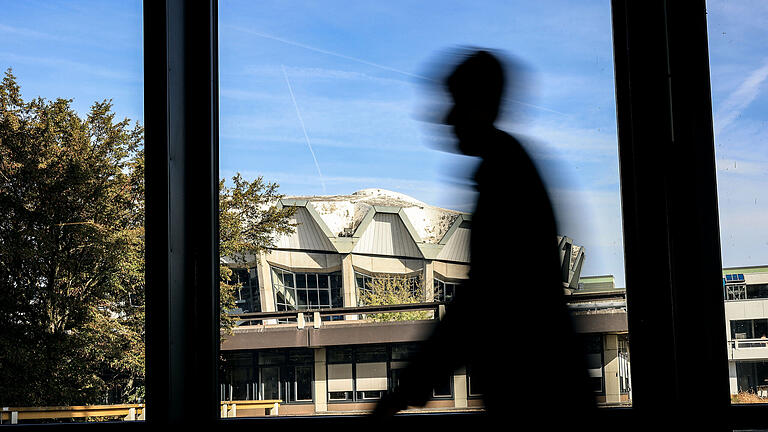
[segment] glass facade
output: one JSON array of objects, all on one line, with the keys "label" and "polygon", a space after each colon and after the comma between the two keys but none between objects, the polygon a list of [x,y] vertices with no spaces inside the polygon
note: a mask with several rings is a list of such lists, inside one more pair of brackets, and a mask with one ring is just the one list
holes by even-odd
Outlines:
[{"label": "glass facade", "polygon": [[418,299],[423,299],[424,297],[422,290],[421,276],[417,275],[407,275],[385,274],[371,275],[355,272],[355,287],[360,299],[360,293],[364,291],[371,292],[373,287],[386,287],[387,285],[401,287],[409,292],[411,297]]},{"label": "glass facade", "polygon": [[275,295],[275,306],[278,311],[321,309],[326,308],[343,307],[343,301],[341,277],[341,273],[297,273],[275,267],[272,267],[272,284]]},{"label": "glass facade", "polygon": [[445,302],[450,302],[454,300],[456,295],[457,290],[461,285],[461,283],[455,282],[446,282],[435,277],[434,282],[434,301]]},{"label": "glass facade", "polygon": [[230,312],[237,314],[242,313],[257,312],[261,311],[261,307],[259,283],[255,267],[252,269],[234,269],[233,281],[237,286],[235,294],[235,298],[236,309]]},{"label": "glass facade", "polygon": [[287,403],[311,403],[313,399],[313,388],[314,370],[313,352],[309,349],[293,349],[291,350],[272,350],[224,353],[221,361],[220,384],[222,401],[255,400],[281,400]]}]

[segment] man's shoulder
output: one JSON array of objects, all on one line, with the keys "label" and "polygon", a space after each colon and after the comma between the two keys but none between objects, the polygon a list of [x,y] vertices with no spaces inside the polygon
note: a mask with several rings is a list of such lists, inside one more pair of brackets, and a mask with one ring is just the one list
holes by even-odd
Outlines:
[{"label": "man's shoulder", "polygon": [[523,144],[514,136],[502,130],[497,129],[494,135],[492,144],[489,148],[489,153],[485,158],[494,165],[498,163],[530,164],[531,160]]}]

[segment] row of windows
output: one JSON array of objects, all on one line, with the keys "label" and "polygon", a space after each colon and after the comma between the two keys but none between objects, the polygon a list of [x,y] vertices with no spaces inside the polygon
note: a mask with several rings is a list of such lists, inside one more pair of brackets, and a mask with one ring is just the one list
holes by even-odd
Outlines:
[{"label": "row of windows", "polygon": [[254,352],[225,353],[222,357],[220,376],[220,395],[223,401],[244,400],[282,400],[289,403],[302,402],[311,402],[313,398],[312,384],[313,380],[313,352],[309,349],[294,349],[290,350],[269,350]]},{"label": "row of windows", "polygon": [[[344,307],[342,281],[342,276],[340,272],[327,273],[305,273],[293,272],[276,267],[271,267],[271,273],[275,305],[277,311],[324,309],[329,308]],[[261,311],[261,304],[258,279],[255,269],[234,269],[233,281],[238,285],[236,293],[236,308],[232,313],[244,313]],[[462,284],[454,282],[450,282],[435,278],[433,286],[434,301],[449,302],[455,299],[457,288]],[[369,291],[372,284],[386,280],[389,276],[371,276],[360,273],[355,273],[356,289]],[[404,279],[404,286],[415,296],[422,297],[421,280],[420,276],[409,276]]]},{"label": "row of windows", "polygon": [[740,361],[736,362],[737,382],[738,391],[750,393],[763,396],[768,394],[768,369],[768,362],[764,361]]},{"label": "row of windows", "polygon": [[[314,368],[313,351],[309,349],[289,349],[223,353],[220,376],[222,400],[280,399],[288,403],[308,403],[314,401]],[[326,355],[326,368],[328,400],[332,402],[351,402],[376,400],[399,386],[401,373],[408,361],[418,348],[417,343],[328,348]],[[433,398],[453,398],[453,377],[448,375],[433,391]],[[481,396],[481,389],[472,379],[471,369],[467,376],[469,396]]]},{"label": "row of windows", "polygon": [[[392,275],[386,275],[372,276],[356,272],[355,273],[356,288],[358,293],[365,291],[371,291],[374,286],[384,283],[388,280],[400,276]],[[408,289],[413,296],[418,298],[423,296],[421,278],[415,274],[410,276],[403,276],[403,283],[405,288]]]},{"label": "row of windows", "polygon": [[297,273],[273,267],[272,272],[272,282],[275,295],[275,305],[277,311],[316,309],[343,307],[342,277],[340,272],[324,274],[312,273]]},{"label": "row of windows", "polygon": [[768,319],[750,319],[748,320],[730,320],[731,336],[732,339],[747,339],[768,338]]},{"label": "row of windows", "polygon": [[[401,374],[406,365],[418,348],[416,343],[385,346],[345,347],[329,348],[327,352],[327,364],[329,388],[329,401],[362,401],[381,398],[388,391],[394,390],[399,386]],[[451,398],[453,394],[453,378],[449,376],[433,389],[433,398]],[[470,395],[474,390],[470,385]]]}]

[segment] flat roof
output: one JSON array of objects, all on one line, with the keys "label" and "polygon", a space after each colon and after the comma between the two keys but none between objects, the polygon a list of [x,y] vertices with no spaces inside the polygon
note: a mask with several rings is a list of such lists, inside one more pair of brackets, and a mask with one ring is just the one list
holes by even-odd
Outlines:
[{"label": "flat roof", "polygon": [[724,276],[726,274],[739,273],[768,273],[768,265],[761,265],[757,266],[730,267],[721,269]]}]

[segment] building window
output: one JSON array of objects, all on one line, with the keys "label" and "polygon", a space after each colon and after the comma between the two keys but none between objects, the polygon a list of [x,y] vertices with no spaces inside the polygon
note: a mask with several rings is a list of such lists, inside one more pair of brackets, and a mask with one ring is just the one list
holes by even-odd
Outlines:
[{"label": "building window", "polygon": [[768,366],[768,362],[764,361],[741,361],[736,363],[738,392],[752,393],[762,397],[768,396]]},{"label": "building window", "polygon": [[236,298],[236,308],[233,313],[261,312],[261,308],[258,278],[255,273],[256,269],[233,269],[233,276],[234,282],[238,287],[235,294]]},{"label": "building window", "polygon": [[749,299],[768,298],[768,284],[747,284],[746,287],[746,298]]},{"label": "building window", "polygon": [[484,387],[478,373],[473,369],[471,365],[468,365],[466,371],[467,369],[467,388],[469,397],[482,397],[484,393]]},{"label": "building window", "polygon": [[421,287],[421,277],[418,275],[405,275],[383,274],[373,276],[361,273],[355,272],[356,289],[358,293],[358,298],[360,298],[360,291],[366,291],[370,292],[373,286],[376,284],[389,279],[400,278],[404,278],[404,285],[414,297],[423,297]]},{"label": "building window", "polygon": [[258,380],[256,374],[258,371],[256,356],[252,353],[232,353],[225,356],[222,360],[222,370],[220,382],[222,401],[241,400],[249,400],[257,398]]},{"label": "building window", "polygon": [[[328,399],[333,402],[370,401],[380,399],[385,393],[398,387],[402,370],[407,367],[408,361],[418,349],[418,343],[405,343],[401,344],[328,348],[326,355],[327,365]],[[452,382],[453,378],[451,374],[433,390],[433,398],[451,398],[453,394]]]},{"label": "building window", "polygon": [[342,281],[340,272],[330,273],[295,273],[272,266],[272,280],[276,307],[277,311],[322,309],[336,307],[343,307]]},{"label": "building window", "polygon": [[588,370],[589,380],[593,390],[597,393],[604,393],[603,360],[603,338],[601,334],[587,334],[582,336],[583,338],[586,356],[586,361]]},{"label": "building window", "polygon": [[630,366],[629,343],[627,335],[618,335],[619,377],[620,393],[625,394],[629,394],[631,391],[631,371]]},{"label": "building window", "polygon": [[312,401],[313,399],[312,387],[313,379],[313,370],[312,366],[294,366],[291,370],[293,376],[291,380],[293,385],[293,401]]},{"label": "building window", "polygon": [[282,400],[286,403],[313,401],[313,391],[312,386],[314,378],[313,370],[314,366],[313,352],[308,349],[296,349],[286,351],[268,350],[264,351],[240,352],[225,353],[222,362],[222,373],[221,396],[222,400]]},{"label": "building window", "polygon": [[433,398],[450,398],[453,396],[452,385],[452,376],[450,376],[445,379],[441,380],[441,381],[433,390]]},{"label": "building window", "polygon": [[749,320],[730,320],[731,334],[731,339],[756,339],[760,338],[763,339],[768,337],[768,319],[753,319]]},{"label": "building window", "polygon": [[454,282],[448,282],[441,280],[435,277],[433,286],[434,292],[434,301],[443,302],[450,302],[454,300],[456,295],[457,289],[462,284]]}]

